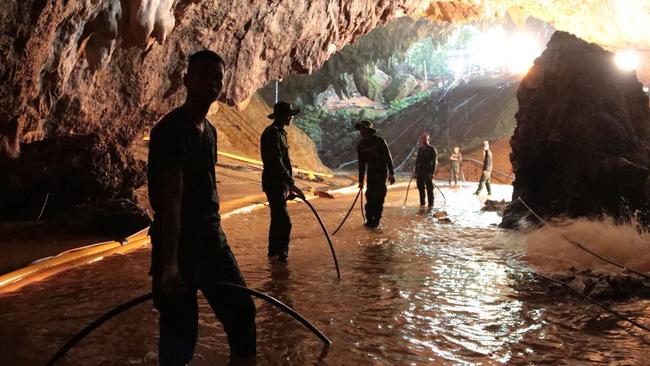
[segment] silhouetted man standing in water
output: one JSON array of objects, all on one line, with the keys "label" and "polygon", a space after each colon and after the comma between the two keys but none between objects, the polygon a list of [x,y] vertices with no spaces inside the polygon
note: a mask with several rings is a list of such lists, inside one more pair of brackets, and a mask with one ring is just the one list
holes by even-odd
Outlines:
[{"label": "silhouetted man standing in water", "polygon": [[367,202],[365,208],[367,221],[363,224],[370,228],[375,228],[379,226],[382,214],[384,201],[387,191],[386,181],[387,177],[391,185],[395,182],[392,157],[388,147],[384,139],[376,135],[376,131],[373,127],[372,122],[363,119],[354,126],[360,132],[362,139],[357,147],[359,170],[359,188],[363,190],[364,184],[364,178],[367,169],[367,187],[366,196]]},{"label": "silhouetted man standing in water", "polygon": [[261,154],[264,166],[262,176],[262,187],[267,196],[271,212],[271,219],[269,231],[268,257],[277,256],[281,262],[286,262],[288,257],[290,234],[292,225],[287,209],[287,200],[290,193],[304,198],[302,191],[296,186],[292,177],[292,168],[288,150],[287,133],[285,129],[291,122],[294,116],[298,114],[299,110],[292,109],[290,104],[283,102],[279,102],[274,105],[274,112],[267,116],[274,122],[265,129],[261,137]]},{"label": "silhouetted man standing in water", "polygon": [[189,59],[187,74],[182,78],[187,91],[185,103],[165,116],[152,130],[149,151],[148,180],[150,203],[155,213],[150,232],[152,243],[152,266],[154,303],[160,314],[159,365],[185,365],[192,359],[197,337],[198,310],[196,290],[200,289],[227,333],[232,358],[255,356],[256,350],[255,306],[250,296],[233,290],[225,290],[210,284],[221,281],[246,286],[220,225],[219,202],[216,187],[215,167],[217,131],[205,118],[210,105],[220,96],[225,65],[221,57],[211,51],[205,50],[193,54]]},{"label": "silhouetted man standing in water", "polygon": [[491,193],[491,187],[490,182],[491,174],[493,166],[493,157],[492,153],[489,148],[489,141],[483,141],[484,150],[483,169],[482,174],[480,178],[479,185],[476,192],[473,194],[477,195],[481,193],[484,183],[486,188],[489,196]]},{"label": "silhouetted man standing in water", "polygon": [[437,151],[434,146],[429,144],[429,134],[425,132],[420,135],[420,145],[417,152],[415,165],[414,176],[417,181],[417,187],[419,192],[420,206],[424,206],[425,202],[425,187],[428,207],[432,208],[434,203],[433,180],[437,164]]}]

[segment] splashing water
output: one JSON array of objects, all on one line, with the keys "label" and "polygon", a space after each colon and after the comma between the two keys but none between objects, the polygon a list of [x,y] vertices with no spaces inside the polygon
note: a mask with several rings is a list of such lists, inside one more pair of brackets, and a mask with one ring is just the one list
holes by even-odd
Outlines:
[{"label": "splashing water", "polygon": [[643,272],[650,271],[650,233],[643,231],[638,223],[634,222],[622,224],[616,223],[612,218],[605,218],[601,220],[579,219],[564,220],[523,234],[515,234],[526,250],[525,259],[534,269],[542,272],[555,273],[567,272],[572,268],[586,268],[598,272],[621,272],[618,268],[592,255],[569,242],[566,238],[581,244],[590,250],[604,257],[629,268]]}]

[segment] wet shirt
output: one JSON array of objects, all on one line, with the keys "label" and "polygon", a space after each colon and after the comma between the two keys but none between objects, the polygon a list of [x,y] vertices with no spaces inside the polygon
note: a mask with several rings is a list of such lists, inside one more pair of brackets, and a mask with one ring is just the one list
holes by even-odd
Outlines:
[{"label": "wet shirt", "polygon": [[285,129],[279,126],[272,124],[263,131],[261,138],[261,155],[263,163],[262,183],[262,187],[265,192],[276,191],[286,191],[294,182],[292,175],[292,168],[289,153],[289,146],[287,140],[287,133]]},{"label": "wet shirt", "polygon": [[357,148],[359,167],[359,180],[363,181],[367,169],[368,176],[375,176],[380,175],[385,176],[387,172],[391,175],[394,175],[392,157],[388,147],[384,139],[376,135],[375,135],[362,139],[358,144]]},{"label": "wet shirt", "polygon": [[493,168],[493,156],[491,151],[489,150],[485,150],[484,152],[483,169],[489,173],[491,173]]},{"label": "wet shirt", "polygon": [[426,175],[430,175],[434,174],[436,168],[437,162],[437,151],[434,146],[427,144],[420,146],[417,152],[415,166],[415,170],[416,174]]}]

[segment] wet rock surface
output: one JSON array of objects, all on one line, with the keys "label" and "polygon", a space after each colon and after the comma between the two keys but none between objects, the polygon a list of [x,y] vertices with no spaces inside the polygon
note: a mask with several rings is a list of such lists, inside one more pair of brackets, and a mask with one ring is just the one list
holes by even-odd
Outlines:
[{"label": "wet rock surface", "polygon": [[[581,269],[571,268],[569,274],[557,275],[554,278],[565,283],[575,290],[583,294],[599,300],[613,300],[620,301],[634,297],[643,298],[650,298],[650,281],[636,275],[624,273],[610,273],[596,272],[589,269]],[[558,283],[557,288],[562,288]]]},{"label": "wet rock surface", "polygon": [[145,183],[145,164],[135,160],[129,149],[110,141],[102,141],[98,134],[89,134],[48,139],[25,145],[15,167],[11,189],[4,190],[0,199],[3,209],[0,213],[0,219],[36,219],[41,209],[46,217],[63,209],[99,200],[133,199],[133,188]]},{"label": "wet rock surface", "polygon": [[518,218],[526,214],[526,208],[514,199],[520,197],[543,218],[560,216],[575,217],[592,217],[604,214],[619,218],[626,218],[634,214],[640,214],[640,220],[647,222],[649,210],[646,192],[647,180],[650,169],[650,113],[648,99],[634,73],[621,71],[613,62],[613,54],[564,32],[557,32],[552,38],[547,48],[521,83],[517,95],[519,110],[516,115],[517,125],[511,141],[512,150],[511,159],[516,177],[514,182],[513,202],[506,210],[502,226],[516,228]]}]

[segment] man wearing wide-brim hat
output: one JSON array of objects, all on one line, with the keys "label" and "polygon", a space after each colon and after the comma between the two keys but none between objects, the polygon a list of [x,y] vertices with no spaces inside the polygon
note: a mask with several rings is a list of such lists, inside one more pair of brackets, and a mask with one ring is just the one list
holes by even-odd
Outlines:
[{"label": "man wearing wide-brim hat", "polygon": [[355,125],[355,128],[360,131],[362,138],[357,148],[359,167],[359,188],[364,189],[364,177],[367,171],[367,185],[366,196],[367,202],[365,208],[367,221],[363,224],[370,228],[374,228],[378,227],[382,216],[384,200],[387,192],[386,180],[392,185],[395,181],[392,157],[389,148],[384,139],[376,135],[376,129],[374,129],[372,122],[367,120],[362,120]]},{"label": "man wearing wide-brim hat", "polygon": [[271,219],[269,231],[268,257],[277,257],[282,262],[286,262],[288,257],[290,234],[292,225],[287,209],[287,199],[290,193],[304,198],[303,192],[296,186],[292,176],[292,168],[288,150],[287,133],[284,127],[291,124],[293,117],[299,113],[300,109],[293,109],[289,103],[279,102],[274,105],[273,112],[267,116],[274,122],[265,129],[261,137],[261,154],[264,167],[262,175],[262,187],[267,196],[271,212]]}]

